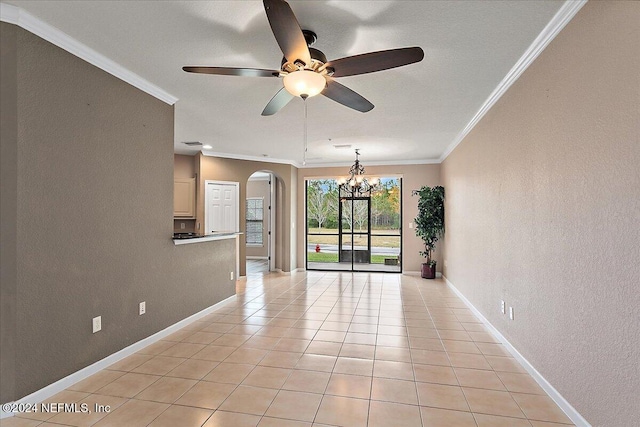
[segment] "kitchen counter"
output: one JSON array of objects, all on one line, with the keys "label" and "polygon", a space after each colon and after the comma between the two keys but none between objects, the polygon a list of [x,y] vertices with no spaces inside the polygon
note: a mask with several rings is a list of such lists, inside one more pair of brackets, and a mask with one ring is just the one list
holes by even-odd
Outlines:
[{"label": "kitchen counter", "polygon": [[213,232],[205,235],[191,234],[187,236],[177,237],[174,235],[173,241],[175,245],[180,245],[198,243],[220,240],[229,239],[235,238],[244,233],[238,232],[219,231],[221,232]]}]

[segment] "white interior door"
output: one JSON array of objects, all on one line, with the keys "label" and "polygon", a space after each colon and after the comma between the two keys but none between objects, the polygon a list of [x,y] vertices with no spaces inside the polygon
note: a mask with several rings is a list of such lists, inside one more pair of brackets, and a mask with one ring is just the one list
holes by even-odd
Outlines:
[{"label": "white interior door", "polygon": [[233,182],[224,182],[206,181],[205,204],[205,227],[206,233],[221,231],[231,231],[235,232],[239,231],[239,207],[238,203],[239,195],[239,183]]}]

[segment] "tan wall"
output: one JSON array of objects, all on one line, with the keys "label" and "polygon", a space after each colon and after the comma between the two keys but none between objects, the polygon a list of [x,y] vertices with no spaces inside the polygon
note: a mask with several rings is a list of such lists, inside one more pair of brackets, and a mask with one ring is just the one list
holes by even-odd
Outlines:
[{"label": "tan wall", "polygon": [[17,166],[18,162],[17,151],[18,126],[17,113],[17,28],[12,25],[0,24],[0,181],[1,185],[0,196],[0,354],[0,402],[11,401],[15,395],[17,338],[16,334],[17,288],[17,208],[18,198],[17,189],[18,185]]},{"label": "tan wall", "polygon": [[[415,230],[409,228],[409,223],[413,223],[417,212],[417,197],[411,196],[412,190],[416,190],[425,185],[431,186],[440,185],[440,164],[420,165],[367,166],[364,158],[363,163],[367,174],[378,176],[402,177],[403,241],[403,271],[408,272],[419,271],[424,258],[419,255],[419,251],[424,250],[422,242],[415,234]],[[305,180],[313,178],[335,178],[347,175],[349,167],[330,167],[328,168],[306,168],[298,170],[298,188],[297,221],[299,228],[297,235],[297,264],[300,269],[305,267],[305,187]],[[437,247],[435,258],[438,262],[438,271],[441,271],[441,256],[443,241]]]},{"label": "tan wall", "polygon": [[[173,215],[173,107],[162,102],[24,30],[0,22],[2,58],[1,156],[2,258],[0,291],[2,296],[1,402],[18,399],[112,354],[232,295],[236,289],[227,272],[235,268],[235,240],[175,246],[171,239]],[[102,331],[93,335],[91,325],[94,316],[102,316]],[[147,314],[138,316],[138,303],[146,300]]]},{"label": "tan wall", "polygon": [[[197,209],[196,228],[204,226],[204,181],[209,180],[214,180],[236,182],[240,182],[240,200],[246,200],[246,190],[248,178],[256,171],[266,171],[274,173],[277,179],[276,192],[276,237],[275,260],[275,267],[289,273],[295,266],[295,241],[293,241],[295,231],[292,212],[296,205],[296,197],[295,188],[296,168],[290,165],[273,163],[231,159],[205,156],[198,154],[197,159],[196,171],[198,175],[197,190]],[[240,238],[240,275],[244,276],[246,272],[246,246],[244,238]],[[244,206],[241,202],[240,217],[240,230],[244,232],[246,218]]]},{"label": "tan wall", "polygon": [[247,246],[246,251],[246,257],[259,257],[264,258],[268,257],[268,241],[269,219],[269,212],[268,207],[270,203],[270,184],[268,179],[259,179],[257,180],[250,180],[247,184],[247,198],[252,198],[257,197],[263,199],[264,203],[263,230],[263,246]]},{"label": "tan wall", "polygon": [[[442,164],[443,184],[447,190],[446,215],[445,275],[592,425],[617,427],[640,425],[640,405],[636,404],[640,389],[640,290],[640,165],[640,2],[589,2]],[[516,309],[514,322],[499,311],[501,298]]]},{"label": "tan wall", "polygon": [[196,165],[195,167],[196,160],[195,156],[184,155],[174,154],[174,178],[194,178],[196,175]]},{"label": "tan wall", "polygon": [[[196,178],[196,157],[194,156],[174,154],[174,178]],[[174,219],[174,227],[173,225],[174,232],[196,232],[196,219],[188,219],[180,218],[178,219]],[[181,227],[184,223],[184,228]]]}]

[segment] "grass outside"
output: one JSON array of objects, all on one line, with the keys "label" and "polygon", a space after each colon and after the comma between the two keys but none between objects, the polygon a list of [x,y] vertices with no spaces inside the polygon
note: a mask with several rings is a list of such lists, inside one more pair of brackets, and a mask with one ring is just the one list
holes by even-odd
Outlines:
[{"label": "grass outside", "polygon": [[[307,258],[308,262],[336,263],[338,262],[338,253],[327,253],[319,252],[321,253],[312,252],[308,252]],[[381,255],[371,255],[371,264],[384,264],[385,258],[397,258],[397,257]]]},{"label": "grass outside", "polygon": [[[379,247],[389,247],[396,248],[400,246],[400,234],[398,229],[391,229],[389,230],[372,230],[372,246]],[[328,234],[326,235],[308,235],[308,244],[320,244],[337,245],[338,243],[337,229],[326,229],[310,228],[308,233],[313,233]],[[354,245],[366,245],[366,236],[354,235]],[[376,236],[380,234],[392,234],[395,236]],[[343,236],[347,236],[346,232]]]},{"label": "grass outside", "polygon": [[[309,233],[328,234],[337,234],[339,229],[318,228],[309,228]],[[381,234],[393,234],[399,236],[401,235],[398,229],[372,229],[372,235]],[[356,227],[355,232],[359,231]],[[345,233],[348,231],[344,229]]]}]

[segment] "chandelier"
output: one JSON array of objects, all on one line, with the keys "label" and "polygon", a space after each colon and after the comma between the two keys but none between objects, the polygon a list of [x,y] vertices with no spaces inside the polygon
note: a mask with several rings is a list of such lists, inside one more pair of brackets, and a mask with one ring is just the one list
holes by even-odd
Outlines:
[{"label": "chandelier", "polygon": [[349,171],[350,176],[346,178],[343,177],[338,179],[339,188],[341,196],[354,197],[366,197],[370,196],[372,191],[379,185],[379,179],[375,177],[371,178],[367,178],[365,175],[365,170],[359,160],[359,149],[355,150],[356,157],[355,162],[351,167]]}]

